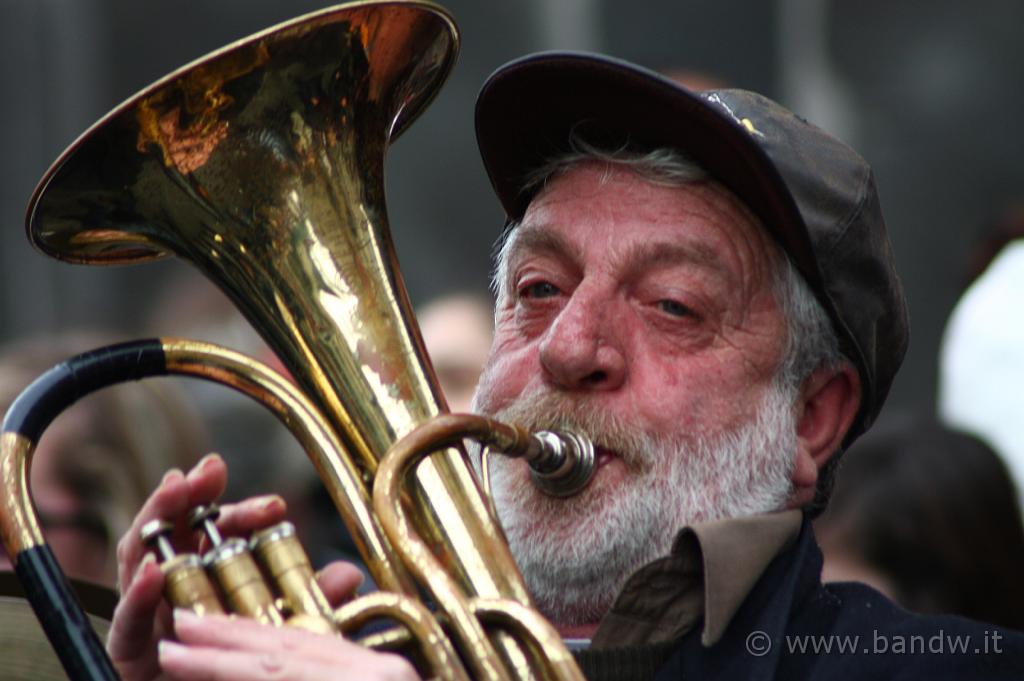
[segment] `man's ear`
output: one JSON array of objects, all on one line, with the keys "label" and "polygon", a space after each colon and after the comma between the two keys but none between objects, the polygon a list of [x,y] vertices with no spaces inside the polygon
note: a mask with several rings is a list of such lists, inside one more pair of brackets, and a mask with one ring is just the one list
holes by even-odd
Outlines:
[{"label": "man's ear", "polygon": [[844,362],[841,366],[815,371],[802,383],[797,410],[797,447],[795,463],[792,476],[793,490],[790,507],[799,508],[811,502],[814,498],[819,472],[832,455],[838,451],[846,434],[854,420],[860,405],[861,387],[859,373],[849,364]]}]

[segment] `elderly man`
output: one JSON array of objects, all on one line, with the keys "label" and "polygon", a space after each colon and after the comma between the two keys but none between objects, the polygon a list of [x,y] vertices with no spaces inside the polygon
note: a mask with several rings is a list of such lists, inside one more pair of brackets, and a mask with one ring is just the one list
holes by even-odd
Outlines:
[{"label": "elderly man", "polygon": [[[865,586],[821,586],[821,560],[807,520],[825,499],[837,454],[875,420],[906,349],[908,320],[870,168],[849,148],[765,98],[741,90],[692,93],[644,69],[600,56],[554,54],[529,57],[502,68],[485,85],[477,108],[478,137],[486,166],[509,219],[496,270],[496,337],[474,402],[478,411],[534,428],[563,427],[589,434],[598,449],[598,469],[592,484],[579,496],[556,500],[536,491],[522,462],[492,462],[495,500],[514,552],[539,606],[567,638],[591,641],[579,659],[590,678],[882,678],[898,672],[923,677],[963,668],[965,674],[1011,678],[1022,647],[1012,634],[955,619],[927,619],[907,614]],[[156,618],[161,577],[132,534],[121,544],[122,599],[110,641],[111,654],[126,677],[196,679],[335,678],[344,664],[354,677],[409,678],[413,671],[398,658],[370,653],[343,641],[240,622],[230,627],[184,615]],[[211,457],[186,476],[171,472],[138,518],[173,515],[220,492],[226,471]],[[280,518],[283,504],[272,497],[239,503],[225,515],[225,531],[246,529]],[[336,596],[354,585],[351,569],[335,565],[323,577],[326,591]],[[953,637],[966,637],[963,655],[950,648]]]}]

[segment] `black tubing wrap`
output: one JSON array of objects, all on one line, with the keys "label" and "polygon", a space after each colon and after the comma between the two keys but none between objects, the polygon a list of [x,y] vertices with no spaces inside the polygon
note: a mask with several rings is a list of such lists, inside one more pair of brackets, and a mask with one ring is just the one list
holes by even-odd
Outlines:
[{"label": "black tubing wrap", "polygon": [[18,554],[15,570],[37,617],[71,681],[117,681],[119,677],[72,590],[68,584],[50,548],[46,545],[39,545]]},{"label": "black tubing wrap", "polygon": [[8,411],[3,424],[3,432],[15,432],[35,443],[55,417],[78,399],[101,388],[123,382],[167,373],[162,342],[158,339],[146,339],[111,345],[78,355],[51,369],[39,377],[19,395]]}]

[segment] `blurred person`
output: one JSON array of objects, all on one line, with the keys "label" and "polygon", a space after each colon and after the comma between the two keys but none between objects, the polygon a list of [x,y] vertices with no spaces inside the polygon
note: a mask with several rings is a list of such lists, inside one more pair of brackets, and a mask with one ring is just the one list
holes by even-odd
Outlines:
[{"label": "blurred person", "polygon": [[471,411],[472,399],[482,370],[489,352],[493,334],[493,307],[485,296],[469,293],[455,293],[442,296],[429,302],[416,314],[425,346],[450,410],[456,413]]},{"label": "blurred person", "polygon": [[[256,330],[233,303],[215,283],[194,268],[183,267],[167,279],[159,291],[144,321],[144,327],[150,333],[198,339],[227,347],[267,363],[278,361]],[[196,382],[201,385],[206,382]]]},{"label": "blurred person", "polygon": [[1007,210],[993,223],[972,253],[968,274],[974,278],[953,309],[944,332],[940,350],[938,400],[938,413],[947,424],[980,436],[1003,457],[1019,490],[1024,490],[1024,320],[1024,207],[1016,206]]},{"label": "blurred person", "polygon": [[[174,384],[165,379],[120,384],[85,396],[58,416],[40,439],[31,464],[30,487],[46,539],[69,576],[113,588],[116,576],[115,540],[127,530],[135,514],[167,470],[192,468],[206,448],[206,435],[200,420]],[[94,349],[109,341],[98,335],[75,333],[54,337],[23,339],[0,349],[0,408],[4,413],[21,391],[46,370],[83,351]]]},{"label": "blurred person", "polygon": [[903,419],[870,432],[848,451],[838,472],[830,504],[814,526],[824,555],[823,582],[857,581],[869,584],[911,611],[932,614],[952,614],[1017,629],[1024,629],[1024,531],[1015,485],[1000,457],[981,440],[928,419]]}]

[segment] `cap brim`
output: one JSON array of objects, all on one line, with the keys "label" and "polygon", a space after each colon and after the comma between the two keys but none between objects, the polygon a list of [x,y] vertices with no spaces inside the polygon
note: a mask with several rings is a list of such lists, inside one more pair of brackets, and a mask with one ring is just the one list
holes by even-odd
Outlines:
[{"label": "cap brim", "polygon": [[820,279],[804,222],[779,172],[742,124],[701,96],[658,74],[625,62],[595,54],[557,52],[533,55],[507,64],[487,79],[476,106],[476,129],[479,147],[493,187],[510,220],[521,219],[532,196],[522,190],[528,175],[556,154],[566,151],[571,131],[577,131],[588,143],[614,148],[625,146],[644,149],[666,147],[683,151],[739,197],[777,237],[800,271],[815,285]]}]

